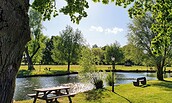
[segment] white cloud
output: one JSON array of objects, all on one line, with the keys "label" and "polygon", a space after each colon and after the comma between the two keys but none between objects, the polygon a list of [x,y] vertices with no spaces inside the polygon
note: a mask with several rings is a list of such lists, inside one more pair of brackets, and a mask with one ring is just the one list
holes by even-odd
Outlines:
[{"label": "white cloud", "polygon": [[91,26],[90,31],[104,32],[102,31],[104,31],[102,27],[100,25],[99,27]]},{"label": "white cloud", "polygon": [[121,28],[115,27],[111,29],[112,28],[107,28],[105,29],[100,26],[96,27],[97,26],[91,26],[89,30],[92,31],[101,32],[113,34],[117,34],[117,33],[125,31]]},{"label": "white cloud", "polygon": [[124,29],[115,27],[112,29],[108,29],[110,28],[105,29],[105,33],[109,33],[116,34],[123,31],[123,30]]}]

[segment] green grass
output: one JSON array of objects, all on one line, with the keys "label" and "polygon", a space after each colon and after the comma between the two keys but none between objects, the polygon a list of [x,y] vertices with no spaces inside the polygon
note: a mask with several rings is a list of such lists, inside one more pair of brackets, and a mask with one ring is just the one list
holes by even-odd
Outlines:
[{"label": "green grass", "polygon": [[[122,84],[118,86],[115,87],[115,93],[111,92],[111,87],[108,87],[104,89],[87,91],[87,92],[77,94],[76,96],[72,98],[73,103],[171,103],[172,101],[171,94],[172,96],[172,78],[169,78],[164,81],[158,81],[156,80],[152,81],[148,81],[147,85],[145,86],[136,87],[131,84]],[[68,98],[66,97],[62,98],[60,98],[58,99],[60,103],[68,103]],[[34,101],[32,100],[28,100],[26,101],[17,101],[13,103],[31,103]],[[45,103],[45,102],[40,100],[36,103]]]}]

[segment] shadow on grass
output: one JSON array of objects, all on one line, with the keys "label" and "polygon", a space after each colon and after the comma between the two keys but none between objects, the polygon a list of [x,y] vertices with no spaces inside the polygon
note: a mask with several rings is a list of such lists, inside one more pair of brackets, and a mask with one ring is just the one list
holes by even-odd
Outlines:
[{"label": "shadow on grass", "polygon": [[145,88],[151,86],[150,84],[145,84],[147,85],[141,85],[138,87]]},{"label": "shadow on grass", "polygon": [[126,100],[130,103],[132,103],[130,100],[123,96],[115,92],[114,93],[122,98],[124,98]]},{"label": "shadow on grass", "polygon": [[96,90],[97,89],[90,91],[89,91],[85,93],[86,95],[86,100],[91,101],[95,101],[95,100],[99,102],[100,103],[101,103],[101,101],[103,97],[103,91],[105,91],[105,89],[100,89]]},{"label": "shadow on grass", "polygon": [[164,80],[165,81],[161,81],[154,83],[150,84],[153,86],[155,86],[165,89],[163,90],[172,91],[172,81]]}]

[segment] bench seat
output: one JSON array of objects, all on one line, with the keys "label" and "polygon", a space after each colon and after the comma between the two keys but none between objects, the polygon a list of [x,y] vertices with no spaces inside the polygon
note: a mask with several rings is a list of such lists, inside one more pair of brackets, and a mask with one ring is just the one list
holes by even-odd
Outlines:
[{"label": "bench seat", "polygon": [[[53,93],[52,95],[52,93],[48,95],[47,98],[48,100],[55,99],[62,97],[70,97],[68,96],[73,97],[77,94],[75,93],[66,94],[58,96],[57,96]],[[45,95],[42,93],[40,94],[39,94],[37,98],[45,100],[47,99],[43,97]],[[35,98],[36,96],[36,94],[28,94],[29,97]]]}]

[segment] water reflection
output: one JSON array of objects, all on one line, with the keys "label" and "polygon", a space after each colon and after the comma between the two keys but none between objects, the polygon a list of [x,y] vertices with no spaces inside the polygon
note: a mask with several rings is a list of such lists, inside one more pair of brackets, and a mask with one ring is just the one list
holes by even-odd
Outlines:
[{"label": "water reflection", "polygon": [[[52,87],[64,85],[70,86],[72,89],[71,88],[70,92],[81,92],[92,89],[93,87],[93,85],[87,81],[80,80],[78,75],[71,75],[67,76],[63,76],[45,77],[40,77],[22,78],[17,78],[16,81],[16,88],[14,98],[16,100],[21,100],[30,99],[27,95],[27,94],[32,93],[34,93],[33,89],[37,88],[41,88]],[[147,80],[155,80],[156,78],[156,73],[131,73],[117,72],[115,73],[116,79],[116,84],[120,84],[131,83],[134,79],[139,77],[143,77],[143,76],[147,78]],[[165,77],[169,77],[172,76],[168,73],[167,73],[163,76]],[[107,73],[103,73],[104,77],[106,77]],[[106,86],[106,83],[104,83],[104,86]]]}]

